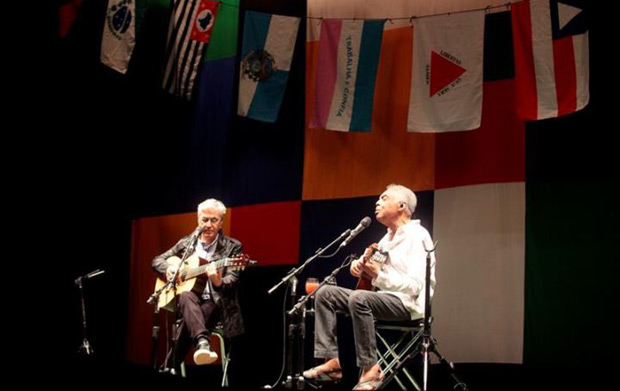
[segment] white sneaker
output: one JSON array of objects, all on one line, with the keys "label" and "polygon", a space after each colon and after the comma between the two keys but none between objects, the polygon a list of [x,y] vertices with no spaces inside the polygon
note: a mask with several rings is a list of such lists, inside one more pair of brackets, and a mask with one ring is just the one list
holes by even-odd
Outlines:
[{"label": "white sneaker", "polygon": [[195,352],[193,356],[194,362],[198,365],[205,365],[210,364],[214,362],[218,359],[218,354],[210,350],[209,343],[205,341],[199,343]]}]

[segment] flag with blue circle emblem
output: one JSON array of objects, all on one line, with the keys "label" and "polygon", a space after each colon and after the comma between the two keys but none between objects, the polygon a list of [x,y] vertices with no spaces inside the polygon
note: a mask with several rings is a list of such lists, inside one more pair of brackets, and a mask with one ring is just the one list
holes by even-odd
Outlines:
[{"label": "flag with blue circle emblem", "polygon": [[119,72],[125,74],[135,45],[135,0],[109,0],[104,23],[100,58],[102,63]]}]

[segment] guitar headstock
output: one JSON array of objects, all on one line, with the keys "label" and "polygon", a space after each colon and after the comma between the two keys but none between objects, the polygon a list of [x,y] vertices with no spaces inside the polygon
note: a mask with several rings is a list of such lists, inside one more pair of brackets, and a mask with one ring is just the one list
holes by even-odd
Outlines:
[{"label": "guitar headstock", "polygon": [[258,262],[254,260],[250,260],[250,257],[246,254],[240,254],[235,256],[227,258],[226,266],[234,270],[242,270],[250,266],[256,266]]},{"label": "guitar headstock", "polygon": [[374,262],[378,262],[381,263],[385,262],[388,256],[388,252],[384,251],[381,250],[377,244],[376,246],[372,246],[371,254],[370,255],[369,259]]}]

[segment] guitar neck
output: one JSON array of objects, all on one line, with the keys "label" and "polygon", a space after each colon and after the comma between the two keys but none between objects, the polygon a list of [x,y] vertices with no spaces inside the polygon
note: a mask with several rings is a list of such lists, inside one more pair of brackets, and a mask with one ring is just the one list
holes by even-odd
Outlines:
[{"label": "guitar neck", "polygon": [[193,268],[188,270],[184,279],[187,280],[196,277],[205,273],[207,268],[212,265],[217,269],[227,266],[230,258],[224,258],[219,260],[208,263],[195,268]]}]

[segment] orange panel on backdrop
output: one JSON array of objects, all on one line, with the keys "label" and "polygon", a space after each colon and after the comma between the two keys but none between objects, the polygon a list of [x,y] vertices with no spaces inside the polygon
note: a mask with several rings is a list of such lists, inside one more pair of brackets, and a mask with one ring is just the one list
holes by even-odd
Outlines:
[{"label": "orange panel on backdrop", "polygon": [[306,134],[305,141],[303,195],[303,200],[356,197],[380,194],[388,183],[402,183],[416,190],[434,189],[435,134],[408,133],[406,129],[410,89],[412,42],[411,26],[397,29],[384,31],[374,98],[372,131],[368,133],[342,132],[308,128],[309,120],[313,107],[318,42],[307,42]]}]

